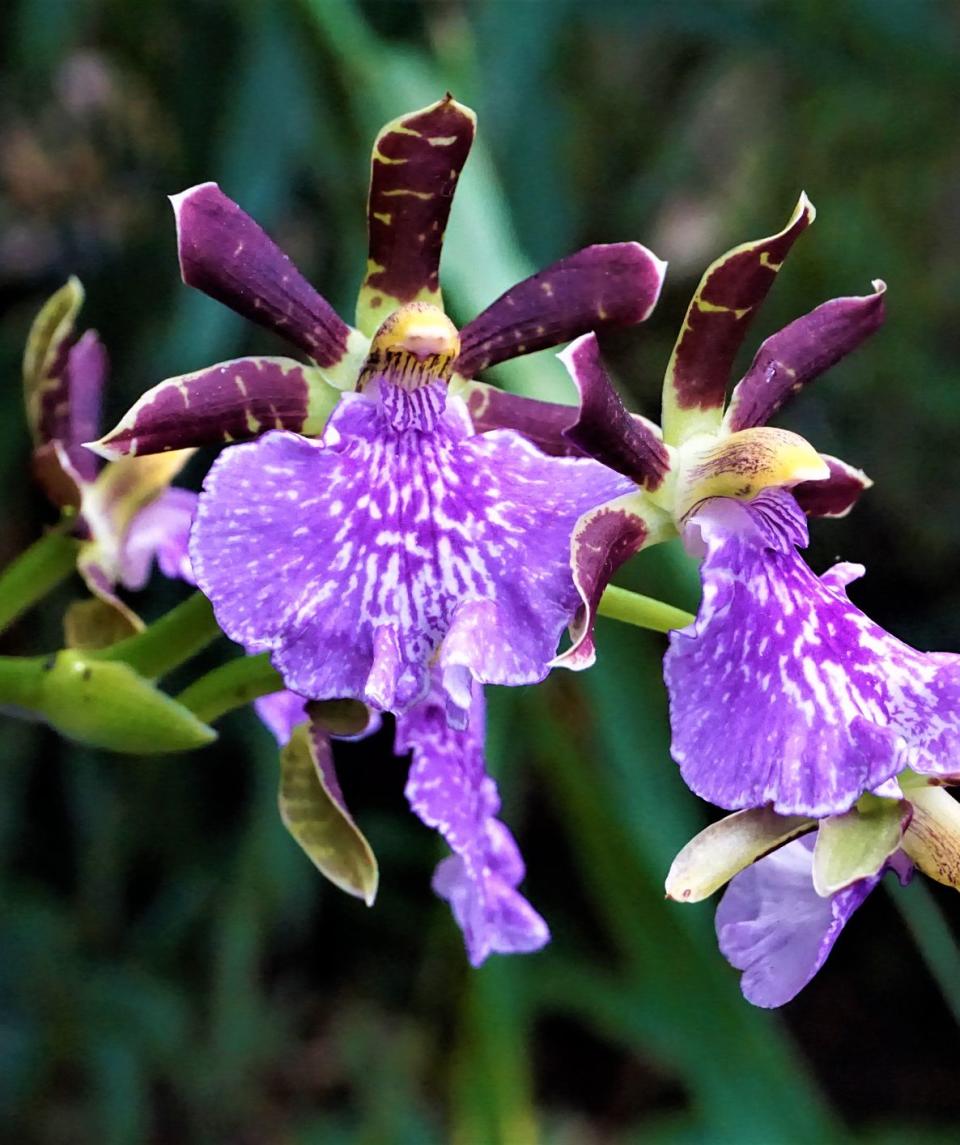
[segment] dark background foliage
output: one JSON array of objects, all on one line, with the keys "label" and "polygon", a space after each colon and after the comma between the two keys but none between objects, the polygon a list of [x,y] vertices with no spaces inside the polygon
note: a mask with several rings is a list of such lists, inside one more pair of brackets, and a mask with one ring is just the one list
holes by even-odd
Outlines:
[{"label": "dark background foliage", "polygon": [[[196,755],[142,760],[83,751],[39,727],[5,720],[0,778],[0,1111],[10,1140],[45,1142],[259,1142],[955,1141],[958,1127],[956,900],[937,886],[875,895],[845,933],[824,974],[779,1016],[751,1010],[714,946],[711,903],[684,909],[661,899],[669,858],[709,814],[682,788],[668,755],[659,638],[604,623],[597,669],[493,700],[491,757],[528,861],[528,892],[555,931],[548,951],[469,970],[447,911],[427,889],[440,848],[404,807],[404,768],[383,737],[340,753],[344,789],[382,861],[382,895],[372,912],[323,885],[282,829],[275,809],[276,749],[248,712],[226,719],[218,746]],[[788,410],[780,421],[867,469],[877,485],[849,521],[817,525],[810,558],[818,569],[838,556],[870,566],[855,598],[883,623],[922,648],[960,649],[956,299],[960,293],[957,7],[933,0],[425,3],[294,0],[20,0],[0,13],[0,362],[6,382],[0,389],[0,557],[8,561],[38,535],[47,510],[29,484],[18,376],[23,337],[43,298],[75,271],[89,289],[83,323],[99,328],[113,356],[112,415],[165,375],[274,345],[271,339],[179,285],[167,193],[214,178],[268,228],[336,305],[347,315],[363,268],[365,187],[370,140],[380,123],[450,90],[479,111],[482,144],[465,171],[443,274],[452,311],[466,318],[521,275],[588,242],[639,238],[672,263],[663,300],[647,327],[604,338],[604,350],[636,408],[656,417],[660,379],[687,300],[705,264],[730,245],[780,228],[803,186],[820,208],[819,220],[791,257],[751,337],[744,364],[761,338],[828,297],[866,291],[875,276],[890,283],[887,327]],[[638,559],[626,579],[682,605],[695,602],[695,578],[676,551]],[[54,649],[75,583],[7,635],[4,652]],[[503,372],[503,382],[560,396],[564,378],[548,354]],[[182,588],[157,581],[135,604],[150,618],[180,599]],[[219,647],[186,674],[218,662]]]}]

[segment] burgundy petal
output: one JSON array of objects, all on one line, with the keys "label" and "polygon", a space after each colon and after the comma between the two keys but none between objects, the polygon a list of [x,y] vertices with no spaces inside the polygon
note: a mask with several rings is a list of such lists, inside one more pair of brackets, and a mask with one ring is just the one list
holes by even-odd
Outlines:
[{"label": "burgundy petal", "polygon": [[802,509],[809,516],[839,518],[848,514],[856,503],[862,493],[871,487],[873,483],[864,472],[832,456],[820,455],[830,469],[830,475],[824,480],[803,482],[793,488],[792,493]]},{"label": "burgundy petal", "polygon": [[586,454],[650,490],[654,490],[661,485],[669,468],[669,458],[657,428],[641,417],[632,415],[627,411],[602,365],[595,335],[588,332],[559,355],[575,383],[580,395],[580,409],[577,421],[563,435]]},{"label": "burgundy petal", "polygon": [[731,368],[751,322],[770,289],[783,261],[798,237],[813,220],[815,213],[812,205],[803,194],[787,226],[776,235],[737,246],[714,262],[705,272],[689,306],[668,367],[664,384],[663,417],[664,439],[673,445],[701,430],[715,429],[719,422]]},{"label": "burgundy petal", "polygon": [[215,183],[208,181],[171,197],[176,219],[179,256],[183,281],[225,304],[252,321],[272,330],[311,356],[323,368],[333,367],[347,355],[351,329],[301,275],[294,265],[249,215],[223,193]]},{"label": "burgundy petal", "polygon": [[601,596],[615,573],[625,561],[648,545],[664,540],[672,528],[666,515],[648,502],[641,492],[623,495],[583,514],[576,523],[571,540],[571,561],[574,583],[582,603],[575,622],[571,627],[572,646],[554,660],[554,664],[574,670],[582,670],[592,665],[596,658],[593,630]]},{"label": "burgundy petal", "polygon": [[461,351],[456,368],[463,376],[472,377],[498,362],[572,340],[588,331],[635,324],[646,319],[657,302],[667,265],[637,242],[590,246],[555,263],[508,290],[461,330]]},{"label": "burgundy petal", "polygon": [[772,418],[789,398],[803,386],[814,380],[851,352],[880,327],[884,319],[885,284],[879,280],[874,282],[875,294],[863,297],[845,297],[831,300],[791,323],[763,343],[747,372],[734,390],[724,423],[733,431],[765,424]]},{"label": "burgundy petal", "polygon": [[369,251],[368,270],[358,300],[357,325],[370,336],[396,306],[420,299],[440,304],[438,273],[443,238],[456,185],[474,139],[476,116],[447,94],[443,99],[422,110],[397,119],[384,127],[374,143],[368,209]]},{"label": "burgundy petal", "polygon": [[514,429],[536,445],[546,453],[553,456],[583,456],[582,451],[565,437],[564,431],[572,425],[578,414],[574,406],[546,402],[513,394],[486,383],[470,380],[461,395],[466,402],[475,429],[479,433],[502,428]]},{"label": "burgundy petal", "polygon": [[237,359],[161,382],[139,399],[117,426],[92,447],[108,459],[251,439],[271,429],[286,429],[309,436],[320,433],[341,392],[326,383],[316,369],[287,358],[251,357]]}]

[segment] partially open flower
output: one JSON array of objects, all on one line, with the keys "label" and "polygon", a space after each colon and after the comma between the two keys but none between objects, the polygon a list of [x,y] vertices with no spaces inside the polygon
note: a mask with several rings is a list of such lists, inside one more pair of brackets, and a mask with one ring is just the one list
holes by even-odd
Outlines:
[{"label": "partially open flower", "polygon": [[667,896],[683,903],[700,901],[730,881],[717,910],[716,927],[721,951],[742,974],[741,984],[745,997],[758,1006],[775,1007],[790,1001],[822,967],[843,927],[888,870],[906,885],[916,868],[940,882],[960,890],[960,806],[945,789],[914,773],[906,772],[880,792],[864,796],[850,812],[818,821],[809,818],[779,816],[767,807],[740,811],[709,826],[684,847],[673,863],[666,884]]},{"label": "partially open flower", "polygon": [[77,565],[90,590],[120,613],[131,628],[141,623],[114,593],[118,584],[130,589],[143,588],[155,557],[165,575],[194,582],[187,555],[187,540],[197,495],[187,490],[168,487],[190,455],[189,449],[151,458],[124,458],[105,464],[83,445],[98,432],[102,389],[107,375],[107,352],[92,329],[76,339],[73,329],[85,294],[79,280],[72,278],[42,308],[31,329],[23,360],[24,391],[27,419],[34,442],[33,471],[51,501],[73,521],[73,532],[82,540]]}]

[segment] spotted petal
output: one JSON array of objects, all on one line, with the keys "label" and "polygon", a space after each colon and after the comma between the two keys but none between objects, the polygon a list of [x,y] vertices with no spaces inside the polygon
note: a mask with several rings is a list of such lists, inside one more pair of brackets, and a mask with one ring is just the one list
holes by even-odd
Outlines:
[{"label": "spotted petal", "polygon": [[820,376],[857,347],[880,327],[884,319],[885,284],[879,280],[873,283],[875,292],[871,296],[839,298],[826,302],[773,335],[762,344],[749,369],[734,390],[723,424],[733,431],[766,424],[793,394]]},{"label": "spotted petal", "polygon": [[851,604],[843,587],[856,572],[847,565],[818,579],[795,550],[807,544],[806,520],[789,494],[772,489],[748,504],[727,499],[710,500],[690,517],[684,539],[702,557],[703,600],[695,624],[672,634],[664,668],[670,696],[673,754],[688,785],[703,798],[729,809],[771,804],[780,814],[820,816],[845,812],[862,795],[908,766],[923,773],[949,774],[960,751],[960,660],[916,651],[892,637]]},{"label": "spotted petal", "polygon": [[460,392],[467,405],[473,425],[478,433],[493,429],[505,428],[514,429],[551,456],[582,456],[583,452],[566,437],[564,431],[572,425],[578,414],[575,406],[547,402],[510,393],[490,384],[477,381],[467,381]]},{"label": "spotted petal", "polygon": [[442,306],[438,275],[443,238],[456,185],[474,139],[476,123],[475,113],[448,96],[422,110],[397,118],[382,129],[374,143],[368,208],[369,254],[367,273],[358,298],[357,326],[371,337],[386,317],[400,305],[419,300]]},{"label": "spotted petal", "polygon": [[437,652],[450,697],[463,709],[471,676],[483,682],[514,684],[541,680],[577,601],[567,562],[570,531],[582,510],[621,491],[623,479],[589,460],[548,458],[509,430],[474,436],[463,403],[453,398],[432,429],[394,428],[393,411],[366,392],[342,396],[321,444],[281,431],[225,451],[207,478],[191,542],[193,568],[226,633],[252,651],[268,651],[289,688],[312,699],[352,696],[382,710],[404,710],[426,695],[429,663]]},{"label": "spotted petal", "polygon": [[171,197],[176,220],[179,257],[183,281],[225,304],[243,316],[271,330],[310,355],[331,378],[353,385],[366,352],[366,339],[348,326],[310,285],[287,257],[254,220],[210,181]]},{"label": "spotted petal", "polygon": [[90,448],[108,459],[226,443],[255,437],[271,429],[285,429],[312,437],[320,433],[341,392],[326,382],[320,370],[283,357],[247,357],[230,361],[161,382],[142,396],[114,428]]},{"label": "spotted petal", "polygon": [[576,422],[565,432],[565,436],[585,454],[629,477],[638,485],[652,491],[661,486],[670,466],[670,460],[658,427],[641,417],[632,415],[627,411],[602,365],[595,335],[589,332],[578,339],[559,355],[578,389],[580,406]]},{"label": "spotted petal", "polygon": [[863,471],[829,455],[820,454],[821,459],[828,467],[829,475],[821,480],[802,482],[793,488],[792,493],[800,506],[808,516],[831,518],[841,518],[849,513],[865,491],[872,487],[873,482]]},{"label": "spotted petal", "polygon": [[679,444],[696,433],[716,431],[721,422],[723,405],[733,363],[752,321],[765,298],[794,242],[815,217],[814,207],[803,194],[785,228],[775,235],[735,247],[715,261],[705,272],[689,306],[666,373],[663,395],[663,437],[668,444]]},{"label": "spotted petal", "polygon": [[570,630],[572,645],[554,661],[555,665],[582,671],[595,662],[596,654],[593,632],[601,597],[617,570],[631,557],[647,547],[676,535],[672,521],[666,513],[652,504],[643,493],[634,490],[588,510],[576,523],[570,542],[570,560],[574,583],[580,599],[580,606]]},{"label": "spotted petal", "polygon": [[591,246],[557,262],[511,288],[463,328],[457,370],[462,376],[473,377],[498,362],[572,340],[590,331],[644,322],[656,304],[667,265],[637,242]]},{"label": "spotted petal", "polygon": [[468,727],[458,731],[448,725],[442,687],[436,687],[428,699],[397,720],[396,751],[413,753],[405,794],[412,808],[424,823],[438,830],[455,854],[440,863],[434,878],[434,890],[449,902],[463,934],[471,964],[479,967],[490,953],[520,953],[538,950],[549,941],[549,931],[543,919],[516,889],[525,874],[522,858],[510,831],[498,818],[500,802],[495,781],[486,774],[484,759],[484,706],[482,690],[478,688],[471,705]]},{"label": "spotted petal", "polygon": [[820,970],[846,923],[879,882],[880,874],[862,880],[826,899],[816,894],[812,877],[813,857],[809,839],[797,839],[734,876],[716,911],[716,929],[721,952],[735,968],[742,971],[741,988],[745,997],[755,1005],[768,1008],[781,1006],[796,996]]}]

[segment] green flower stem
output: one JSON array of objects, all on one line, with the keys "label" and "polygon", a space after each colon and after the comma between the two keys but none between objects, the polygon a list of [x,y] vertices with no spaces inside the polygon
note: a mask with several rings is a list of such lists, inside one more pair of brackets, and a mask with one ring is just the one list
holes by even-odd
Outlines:
[{"label": "green flower stem", "polygon": [[231,711],[248,704],[258,697],[274,693],[285,688],[279,673],[270,665],[268,654],[263,654],[235,659],[211,671],[184,690],[176,699],[179,703],[190,710],[204,723],[211,723]]},{"label": "green flower stem", "polygon": [[696,618],[687,612],[658,600],[611,585],[604,591],[598,607],[598,614],[613,619],[639,627],[663,633],[687,626]]},{"label": "green flower stem", "polygon": [[46,657],[0,657],[0,708],[12,708],[35,712],[40,704]]},{"label": "green flower stem", "polygon": [[124,661],[145,678],[157,679],[190,659],[222,634],[216,622],[211,605],[202,593],[196,592],[186,600],[141,632],[98,652],[88,654],[90,658]]},{"label": "green flower stem", "polygon": [[75,569],[79,543],[76,539],[66,535],[60,527],[45,534],[0,573],[0,632],[7,627],[25,611],[47,595]]}]

